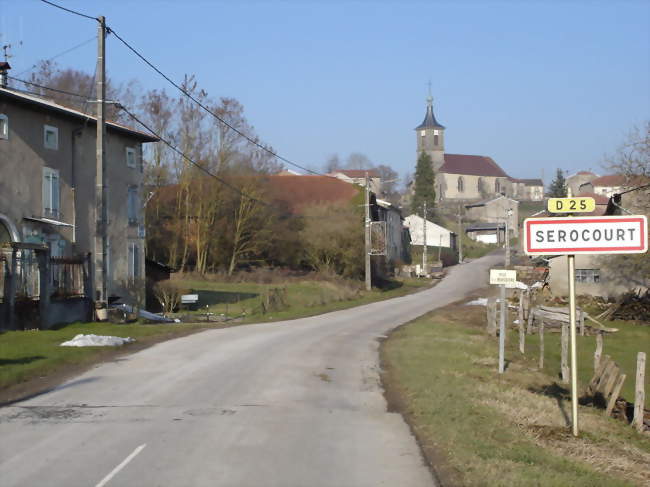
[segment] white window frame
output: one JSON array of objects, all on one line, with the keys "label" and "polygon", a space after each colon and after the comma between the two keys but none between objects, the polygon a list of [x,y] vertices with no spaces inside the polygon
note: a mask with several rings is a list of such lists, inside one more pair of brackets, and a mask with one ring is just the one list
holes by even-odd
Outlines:
[{"label": "white window frame", "polygon": [[52,217],[58,219],[60,218],[60,200],[61,196],[60,176],[59,171],[48,167],[43,167],[42,184],[42,208],[44,217]]},{"label": "white window frame", "polygon": [[[137,168],[137,150],[133,147],[126,147],[125,154],[127,167],[133,168]],[[132,162],[128,162],[130,161],[130,157],[128,157],[132,154],[133,155]]]},{"label": "white window frame", "polygon": [[6,114],[0,114],[0,122],[4,122],[5,123],[0,123],[0,139],[8,139],[9,131],[9,120]]},{"label": "white window frame", "polygon": [[[58,150],[59,146],[59,135],[58,128],[50,125],[45,124],[43,131],[43,137],[44,147],[47,149]],[[48,132],[52,132],[55,137],[54,143],[52,144],[48,143],[48,139],[47,136]]]}]

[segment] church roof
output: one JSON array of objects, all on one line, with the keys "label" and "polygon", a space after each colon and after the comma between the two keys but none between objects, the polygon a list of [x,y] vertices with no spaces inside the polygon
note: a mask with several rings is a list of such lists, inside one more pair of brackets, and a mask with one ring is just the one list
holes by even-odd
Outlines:
[{"label": "church roof", "polygon": [[539,179],[527,179],[511,178],[512,181],[517,183],[521,183],[525,185],[526,186],[544,186],[543,180]]},{"label": "church roof", "polygon": [[438,123],[433,112],[432,102],[432,98],[429,98],[428,101],[426,114],[424,119],[422,123],[414,129],[417,130],[427,128],[445,128],[444,126]]},{"label": "church roof", "polygon": [[482,176],[501,177],[509,177],[498,164],[494,162],[492,158],[484,156],[457,154],[444,154],[444,164],[440,167],[439,172],[444,173]]}]

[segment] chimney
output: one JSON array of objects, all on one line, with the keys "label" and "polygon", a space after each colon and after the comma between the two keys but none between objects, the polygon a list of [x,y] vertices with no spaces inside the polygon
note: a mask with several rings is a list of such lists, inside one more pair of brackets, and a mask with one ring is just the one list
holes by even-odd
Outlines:
[{"label": "chimney", "polygon": [[3,88],[7,88],[8,82],[8,76],[7,72],[11,69],[11,67],[8,62],[4,61],[0,61],[0,87]]}]

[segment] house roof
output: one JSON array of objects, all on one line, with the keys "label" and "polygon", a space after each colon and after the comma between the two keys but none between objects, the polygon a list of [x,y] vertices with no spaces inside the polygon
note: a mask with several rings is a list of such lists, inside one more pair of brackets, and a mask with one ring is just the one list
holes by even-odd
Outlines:
[{"label": "house roof", "polygon": [[594,179],[590,181],[593,186],[608,187],[623,186],[630,181],[623,175],[617,174],[612,175],[605,175]]},{"label": "house roof", "polygon": [[365,170],[363,169],[359,170],[349,169],[338,169],[333,171],[330,174],[334,175],[340,173],[350,178],[364,178],[367,172],[369,177],[374,178],[379,178],[380,174],[374,169],[369,169]]},{"label": "house roof", "polygon": [[596,205],[607,205],[609,200],[607,196],[599,194],[596,194],[592,192],[581,192],[575,197],[590,197],[594,199]]},{"label": "house roof", "polygon": [[498,164],[494,162],[492,158],[484,156],[457,154],[444,154],[444,162],[439,171],[443,173],[500,177],[509,177]]},{"label": "house roof", "polygon": [[423,122],[418,126],[414,129],[417,130],[427,128],[440,128],[444,129],[445,127],[438,123],[433,112],[432,102],[432,98],[429,97],[427,105],[427,110]]},{"label": "house roof", "polygon": [[299,213],[307,206],[318,204],[347,203],[360,193],[360,187],[350,184],[338,179],[326,176],[319,176],[271,175],[265,177],[269,184],[269,195],[273,200],[285,203],[293,213]]},{"label": "house roof", "polygon": [[[0,97],[6,97],[26,104],[33,105],[71,117],[96,123],[96,117],[68,107],[59,104],[53,101],[33,95],[29,95],[16,90],[5,88],[0,88]],[[106,128],[112,130],[135,137],[144,142],[156,142],[160,139],[149,134],[126,126],[112,121],[106,121]]]},{"label": "house roof", "polygon": [[518,206],[519,202],[518,201],[511,198],[509,198],[503,195],[501,195],[494,198],[492,198],[474,203],[469,204],[465,205],[465,208],[471,208],[485,206],[490,203],[496,201],[500,199],[507,199],[511,201],[516,202]]},{"label": "house roof", "polygon": [[525,179],[511,178],[512,181],[515,182],[524,184],[526,186],[542,186],[543,188],[544,184],[541,179]]}]

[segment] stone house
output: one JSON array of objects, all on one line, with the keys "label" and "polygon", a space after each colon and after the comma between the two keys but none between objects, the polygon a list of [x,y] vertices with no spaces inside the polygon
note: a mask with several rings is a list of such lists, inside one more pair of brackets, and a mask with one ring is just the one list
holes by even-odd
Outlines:
[{"label": "stone house", "polygon": [[544,198],[544,182],[540,179],[521,179],[511,178],[512,190],[512,197],[522,201],[542,201]]},{"label": "stone house", "polygon": [[518,222],[518,212],[519,202],[515,200],[502,195],[488,200],[465,205],[466,210],[464,220],[470,223],[479,223],[500,224],[504,225],[507,218],[510,238],[519,236]]},{"label": "stone house", "polygon": [[52,257],[65,257],[91,254],[91,272],[94,277],[92,298],[103,300],[112,296],[130,302],[144,293],[144,216],[141,200],[143,177],[142,145],[158,139],[147,134],[113,122],[106,123],[106,148],[105,157],[108,191],[108,211],[107,296],[96,296],[101,287],[102,254],[96,212],[96,118],[43,98],[5,87],[0,87],[0,158],[4,175],[0,180],[0,245],[13,243],[40,244],[47,246]]},{"label": "stone house", "polygon": [[579,194],[581,190],[581,186],[599,177],[598,175],[590,171],[580,171],[576,173],[571,175],[566,178],[566,187],[571,190],[571,194],[575,196]]},{"label": "stone house", "polygon": [[[436,247],[446,247],[456,251],[457,245],[457,237],[455,233],[433,222],[427,220],[426,227],[426,245]],[[405,218],[404,225],[408,228],[411,235],[411,245],[424,246],[424,218],[415,214],[411,214]]]}]

